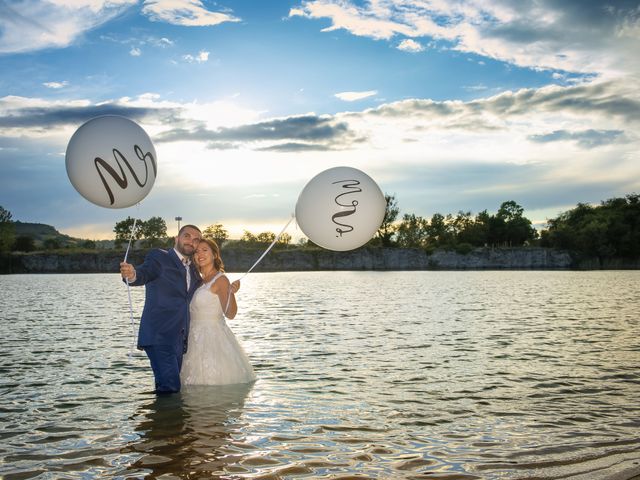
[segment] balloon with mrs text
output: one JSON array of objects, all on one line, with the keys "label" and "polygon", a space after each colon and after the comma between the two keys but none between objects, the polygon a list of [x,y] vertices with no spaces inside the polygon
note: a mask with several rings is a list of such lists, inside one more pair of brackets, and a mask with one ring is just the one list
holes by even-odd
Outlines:
[{"label": "balloon with mrs text", "polygon": [[66,152],[66,168],[69,179],[74,187],[84,198],[97,205],[108,208],[124,208],[134,205],[147,196],[154,184],[157,174],[156,152],[148,135],[137,123],[124,117],[115,115],[106,115],[91,119],[78,128],[69,141]]},{"label": "balloon with mrs text", "polygon": [[299,195],[295,210],[296,221],[305,235],[314,243],[324,248],[337,251],[353,250],[367,243],[375,234],[382,224],[386,208],[386,201],[384,195],[374,180],[363,172],[355,168],[342,166],[331,168],[320,173],[310,180]]}]

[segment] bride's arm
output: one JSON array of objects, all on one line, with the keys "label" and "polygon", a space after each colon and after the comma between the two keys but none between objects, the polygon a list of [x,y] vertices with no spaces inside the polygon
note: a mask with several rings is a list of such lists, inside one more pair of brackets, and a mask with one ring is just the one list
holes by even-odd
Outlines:
[{"label": "bride's arm", "polygon": [[[220,287],[217,293],[219,297],[221,305],[225,315],[228,319],[234,319],[237,313],[237,304],[234,292],[238,289],[234,288],[225,275],[220,278]],[[228,309],[224,311],[226,307]]]}]

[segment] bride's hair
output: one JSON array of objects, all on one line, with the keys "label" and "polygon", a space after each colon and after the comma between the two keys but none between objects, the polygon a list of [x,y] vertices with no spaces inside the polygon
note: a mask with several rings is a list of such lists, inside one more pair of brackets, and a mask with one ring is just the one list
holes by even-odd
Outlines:
[{"label": "bride's hair", "polygon": [[213,264],[215,269],[221,272],[224,272],[224,264],[221,258],[220,249],[216,242],[214,240],[207,238],[202,238],[199,242],[205,242],[211,249],[213,253],[214,258],[213,259]]}]

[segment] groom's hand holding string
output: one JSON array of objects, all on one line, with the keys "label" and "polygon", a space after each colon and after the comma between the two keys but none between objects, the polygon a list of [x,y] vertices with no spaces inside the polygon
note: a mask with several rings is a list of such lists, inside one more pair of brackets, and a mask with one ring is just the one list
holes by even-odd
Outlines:
[{"label": "groom's hand holding string", "polygon": [[122,278],[131,282],[135,281],[136,277],[136,272],[134,266],[130,264],[125,262],[121,262],[120,265],[120,271]]}]

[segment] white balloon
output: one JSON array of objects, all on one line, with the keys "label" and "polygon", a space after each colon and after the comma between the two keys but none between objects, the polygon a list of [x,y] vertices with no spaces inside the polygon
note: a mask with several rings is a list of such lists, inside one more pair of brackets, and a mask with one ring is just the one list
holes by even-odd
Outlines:
[{"label": "white balloon", "polygon": [[67,174],[73,186],[84,198],[97,205],[109,208],[125,208],[140,202],[150,191],[155,181],[157,173],[156,154],[154,147],[147,133],[136,123],[124,117],[113,115],[107,115],[91,119],[78,128],[69,141],[66,152],[66,166]]},{"label": "white balloon", "polygon": [[374,180],[362,171],[349,167],[336,167],[321,172],[309,181],[300,194],[296,205],[295,214],[298,225],[310,240],[320,246],[334,251],[345,251],[357,248],[368,242],[380,227],[386,210],[386,201],[384,195]]}]

